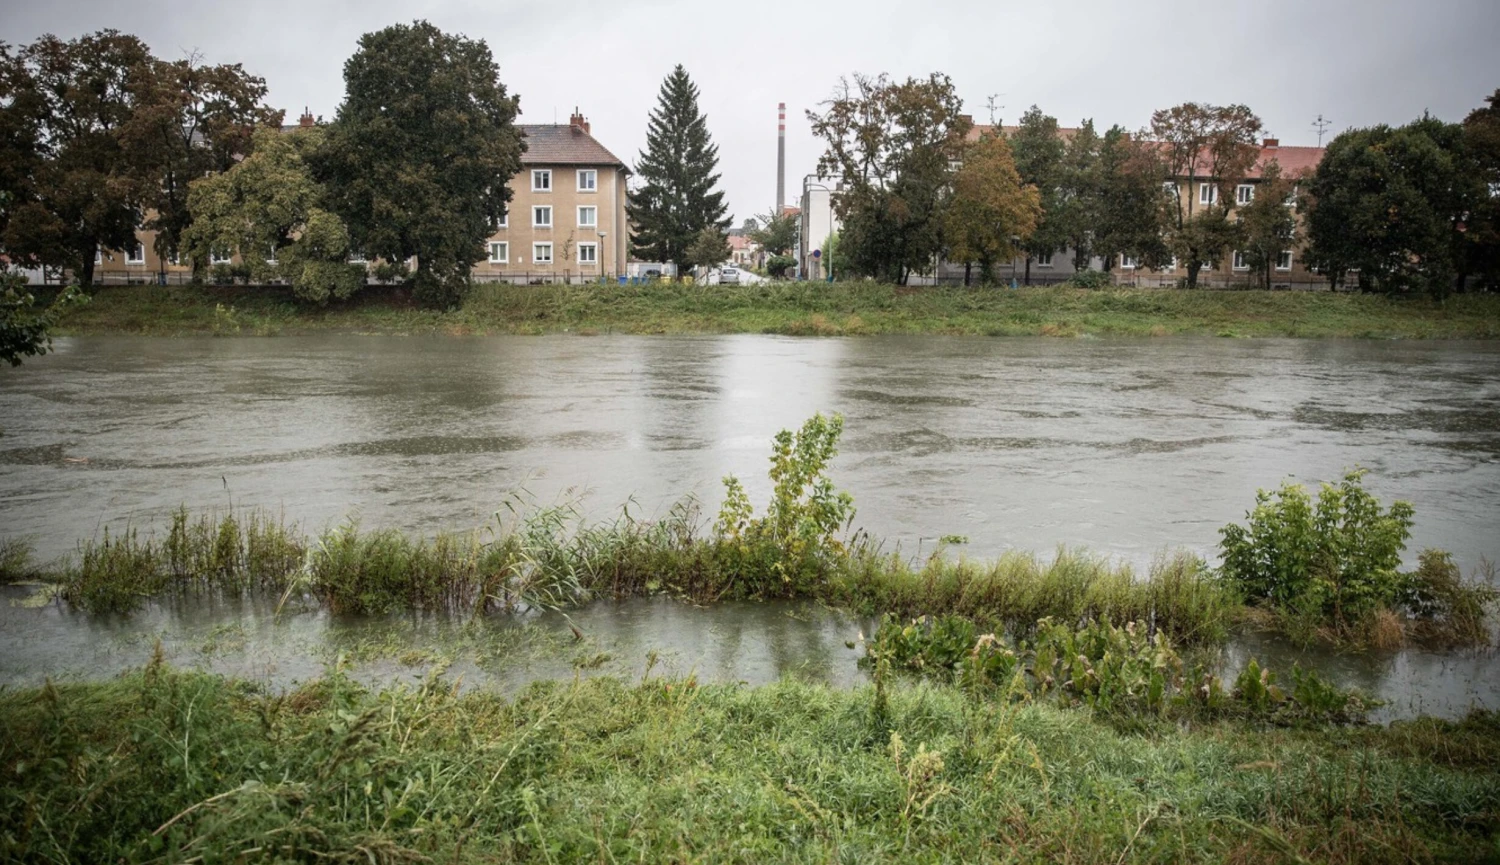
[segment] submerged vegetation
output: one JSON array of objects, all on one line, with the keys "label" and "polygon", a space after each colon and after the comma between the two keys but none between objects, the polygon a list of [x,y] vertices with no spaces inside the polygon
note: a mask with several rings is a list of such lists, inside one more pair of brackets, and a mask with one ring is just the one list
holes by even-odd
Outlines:
[{"label": "submerged vegetation", "polygon": [[649,677],[634,685],[610,678],[540,683],[512,699],[487,692],[460,694],[451,683],[432,677],[418,687],[369,692],[337,670],[286,694],[154,663],[141,671],[103,683],[54,685],[0,694],[0,859],[9,861],[165,862],[682,861],[1313,861],[1343,863],[1484,860],[1500,852],[1500,722],[1484,713],[1459,723],[1426,720],[1383,728],[1278,728],[1234,719],[1122,728],[1093,712],[1035,700],[999,701],[950,685],[903,683],[841,691],[787,680],[758,688]]},{"label": "submerged vegetation", "polygon": [[634,285],[476,285],[461,308],[448,311],[421,309],[402,289],[370,287],[349,301],[313,309],[296,303],[289,289],[274,287],[130,286],[97,288],[90,304],[70,307],[54,331],[59,334],[266,335],[320,332],[405,334],[670,333],[768,333],[815,336],[914,333],[996,336],[1164,336],[1178,334],[1261,337],[1500,338],[1500,296],[1459,294],[1442,301],[1327,292],[1181,291],[1159,289],[1044,287],[1020,288],[902,287],[866,282],[711,286],[653,283]]}]

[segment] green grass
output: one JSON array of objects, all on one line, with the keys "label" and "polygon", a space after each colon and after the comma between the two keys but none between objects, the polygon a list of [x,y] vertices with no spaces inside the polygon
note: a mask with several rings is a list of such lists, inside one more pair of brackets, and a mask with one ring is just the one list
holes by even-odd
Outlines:
[{"label": "green grass", "polygon": [[173,671],[158,663],[116,681],[0,692],[0,860],[22,862],[786,862],[957,861],[1361,863],[1494,860],[1500,853],[1500,726],[1490,714],[1458,724],[1428,721],[1382,729],[1276,729],[1228,721],[1121,731],[1080,708],[976,699],[949,685],[904,684],[889,687],[881,723],[875,724],[873,688],[840,691],[789,681],[757,688],[649,678],[635,685],[609,679],[543,683],[512,700],[484,692],[459,695],[446,681],[370,693],[337,672],[283,695],[207,674]]},{"label": "green grass", "polygon": [[913,333],[966,335],[1155,336],[1186,334],[1251,337],[1500,338],[1500,296],[1458,295],[1443,302],[1341,293],[1132,289],[1088,290],[1068,288],[904,288],[868,282],[707,286],[686,285],[477,286],[462,310],[441,313],[417,308],[401,289],[371,288],[348,303],[319,308],[297,305],[285,288],[203,287],[108,287],[95,290],[92,302],[71,308],[56,330],[58,334],[265,335],[323,332],[388,334],[695,333],[768,333],[798,335]]}]

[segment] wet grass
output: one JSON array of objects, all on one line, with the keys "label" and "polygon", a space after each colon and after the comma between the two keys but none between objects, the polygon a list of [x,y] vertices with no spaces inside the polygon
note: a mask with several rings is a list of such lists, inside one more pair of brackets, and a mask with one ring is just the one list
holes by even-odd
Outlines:
[{"label": "wet grass", "polygon": [[445,681],[372,693],[335,671],[288,694],[268,694],[246,683],[154,665],[113,681],[0,692],[0,860],[117,862],[724,861],[1394,862],[1477,861],[1500,856],[1500,729],[1492,716],[1355,731],[1339,728],[1280,729],[1236,720],[1147,726],[1126,733],[1086,709],[979,697],[945,684],[891,684],[877,725],[874,688],[836,690],[790,681],[754,688],[651,677],[635,685],[608,678],[539,684],[513,700],[487,693],[459,694]]},{"label": "wet grass", "polygon": [[322,332],[402,334],[677,333],[766,333],[819,336],[912,333],[1003,336],[1011,335],[1160,337],[1181,334],[1240,337],[1500,338],[1500,296],[1464,294],[1441,301],[1320,292],[1196,291],[1162,289],[984,288],[910,288],[852,281],[848,283],[786,283],[751,286],[636,285],[477,286],[461,310],[440,313],[417,308],[401,289],[373,287],[349,302],[318,309],[297,305],[283,287],[104,287],[96,290],[92,302],[71,308],[57,330],[61,334],[264,335]]}]

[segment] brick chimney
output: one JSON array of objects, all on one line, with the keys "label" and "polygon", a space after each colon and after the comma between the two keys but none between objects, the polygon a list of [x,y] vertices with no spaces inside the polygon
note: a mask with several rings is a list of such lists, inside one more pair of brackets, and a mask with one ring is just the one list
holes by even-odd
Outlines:
[{"label": "brick chimney", "polygon": [[310,110],[306,105],[303,113],[299,119],[299,127],[304,128],[309,128],[315,126],[315,121],[313,115],[311,115]]},{"label": "brick chimney", "polygon": [[1269,149],[1274,149],[1279,147],[1279,139],[1275,138],[1268,138],[1270,137],[1264,139],[1263,147]]},{"label": "brick chimney", "polygon": [[581,132],[586,134],[590,132],[590,125],[587,119],[580,113],[579,109],[575,105],[575,110],[570,119],[570,126],[576,132]]}]

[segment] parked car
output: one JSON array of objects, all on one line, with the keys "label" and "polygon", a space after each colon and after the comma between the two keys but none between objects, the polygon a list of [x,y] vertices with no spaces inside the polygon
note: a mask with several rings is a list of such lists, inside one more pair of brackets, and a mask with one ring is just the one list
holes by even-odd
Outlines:
[{"label": "parked car", "polygon": [[722,267],[719,272],[719,284],[740,284],[742,271],[735,267]]}]

